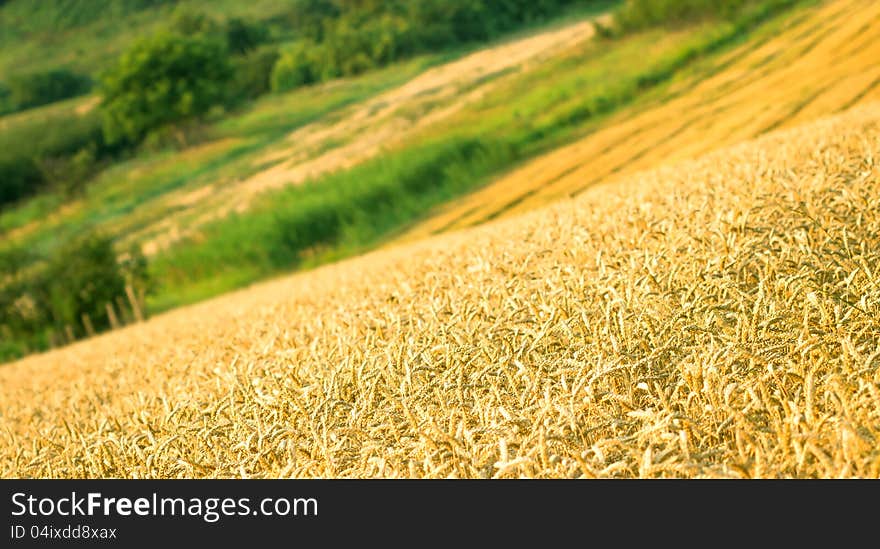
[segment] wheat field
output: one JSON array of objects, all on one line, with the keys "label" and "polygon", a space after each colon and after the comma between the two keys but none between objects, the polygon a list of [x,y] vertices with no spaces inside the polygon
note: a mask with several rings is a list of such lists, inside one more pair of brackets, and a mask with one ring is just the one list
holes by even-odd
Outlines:
[{"label": "wheat field", "polygon": [[690,78],[680,79],[652,102],[623,110],[578,141],[550,152],[500,178],[478,192],[453,202],[400,238],[405,242],[448,230],[476,225],[489,219],[518,214],[569,196],[576,196],[595,184],[615,180],[669,161],[682,160],[755,137],[776,129],[794,126],[865,103],[880,100],[880,4],[872,0],[827,0],[790,14],[781,28],[750,40],[718,57]]},{"label": "wheat field", "polygon": [[386,250],[267,283],[0,368],[0,477],[493,477],[751,477],[879,477],[880,466],[880,104],[871,104],[677,164],[633,175],[620,184],[595,186],[580,196],[528,214]]}]

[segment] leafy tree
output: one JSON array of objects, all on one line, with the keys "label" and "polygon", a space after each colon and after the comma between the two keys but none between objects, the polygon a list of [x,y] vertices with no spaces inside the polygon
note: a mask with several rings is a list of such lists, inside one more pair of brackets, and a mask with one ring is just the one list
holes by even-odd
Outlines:
[{"label": "leafy tree", "polygon": [[185,36],[162,33],[137,42],[102,79],[102,91],[105,99],[102,104],[104,136],[111,144],[121,141],[138,142],[150,131],[204,115],[212,106],[223,102],[227,97],[227,85],[233,76],[225,45],[221,40],[205,35]]}]

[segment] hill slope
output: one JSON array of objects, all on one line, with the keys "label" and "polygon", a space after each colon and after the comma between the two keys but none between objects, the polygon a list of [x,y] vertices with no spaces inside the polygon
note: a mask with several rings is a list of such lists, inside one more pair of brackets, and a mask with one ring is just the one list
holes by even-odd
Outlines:
[{"label": "hill slope", "polygon": [[880,105],[872,104],[809,125],[777,133],[685,163],[632,176],[622,185],[593,187],[578,198],[527,215],[393,249],[268,283],[0,369],[0,473],[3,477],[380,476],[473,477],[682,476],[817,477],[880,476],[880,167]]},{"label": "hill slope", "polygon": [[471,195],[451,204],[404,235],[407,241],[451,229],[474,225],[490,219],[526,211],[563,197],[577,195],[589,186],[677,159],[683,159],[757,136],[774,129],[788,127],[880,98],[880,3],[861,0],[837,0],[804,10],[777,34],[764,33],[764,43],[749,42],[716,59],[710,59],[696,71],[693,78],[681,80],[650,102],[627,110],[602,124],[586,137],[535,160]]},{"label": "hill slope", "polygon": [[428,69],[402,85],[357,104],[346,110],[296,129],[277,144],[260,151],[251,160],[252,166],[261,166],[246,177],[231,181],[218,181],[194,190],[186,190],[163,197],[167,211],[158,223],[144,228],[145,233],[156,234],[144,244],[145,252],[150,255],[198,231],[206,223],[235,211],[245,211],[256,195],[267,190],[301,183],[328,173],[352,167],[410,138],[428,126],[439,122],[478,100],[509,75],[528,70],[554,56],[588,40],[594,35],[592,21],[581,21],[534,34],[519,37],[482,49],[458,59]]}]

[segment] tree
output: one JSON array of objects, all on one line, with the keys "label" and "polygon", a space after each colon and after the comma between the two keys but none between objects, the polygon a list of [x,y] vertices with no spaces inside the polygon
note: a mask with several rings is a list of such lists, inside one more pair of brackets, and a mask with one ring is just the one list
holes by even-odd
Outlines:
[{"label": "tree", "polygon": [[227,97],[226,89],[232,73],[226,49],[222,40],[203,35],[189,37],[163,33],[140,41],[121,57],[116,65],[102,76],[103,101],[102,106],[104,135],[109,144],[124,141],[137,143],[150,131],[204,115],[212,106],[223,102]]}]

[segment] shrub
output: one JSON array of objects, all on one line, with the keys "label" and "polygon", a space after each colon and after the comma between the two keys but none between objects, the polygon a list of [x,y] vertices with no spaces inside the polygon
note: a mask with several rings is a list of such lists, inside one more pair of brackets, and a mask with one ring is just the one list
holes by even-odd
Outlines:
[{"label": "shrub", "polygon": [[110,238],[93,233],[75,239],[62,246],[51,259],[48,268],[49,305],[55,325],[59,328],[81,325],[83,315],[87,313],[96,329],[107,328],[110,324],[105,305],[125,293],[125,279],[122,273]]},{"label": "shrub", "polygon": [[0,334],[12,343],[0,352],[0,356],[12,357],[21,355],[30,347],[45,349],[50,341],[50,332],[60,333],[70,327],[75,338],[87,334],[83,319],[86,314],[93,329],[99,331],[111,327],[106,305],[125,295],[127,285],[141,297],[153,290],[146,259],[138,247],[132,247],[127,253],[117,256],[111,239],[98,233],[91,232],[66,242],[46,260],[23,248],[0,250]]},{"label": "shrub", "polygon": [[300,36],[315,42],[323,41],[326,23],[339,17],[342,9],[339,3],[332,0],[300,0],[294,4],[288,13],[287,23],[295,29]]},{"label": "shrub", "polygon": [[377,66],[383,66],[407,56],[463,43],[484,40],[528,22],[538,20],[558,12],[568,5],[577,4],[579,0],[423,0],[417,2],[390,1],[386,2],[364,1],[305,0],[296,3],[289,13],[287,20],[295,29],[301,38],[297,45],[282,55],[273,74],[273,90],[280,91],[321,80],[357,74]]}]

